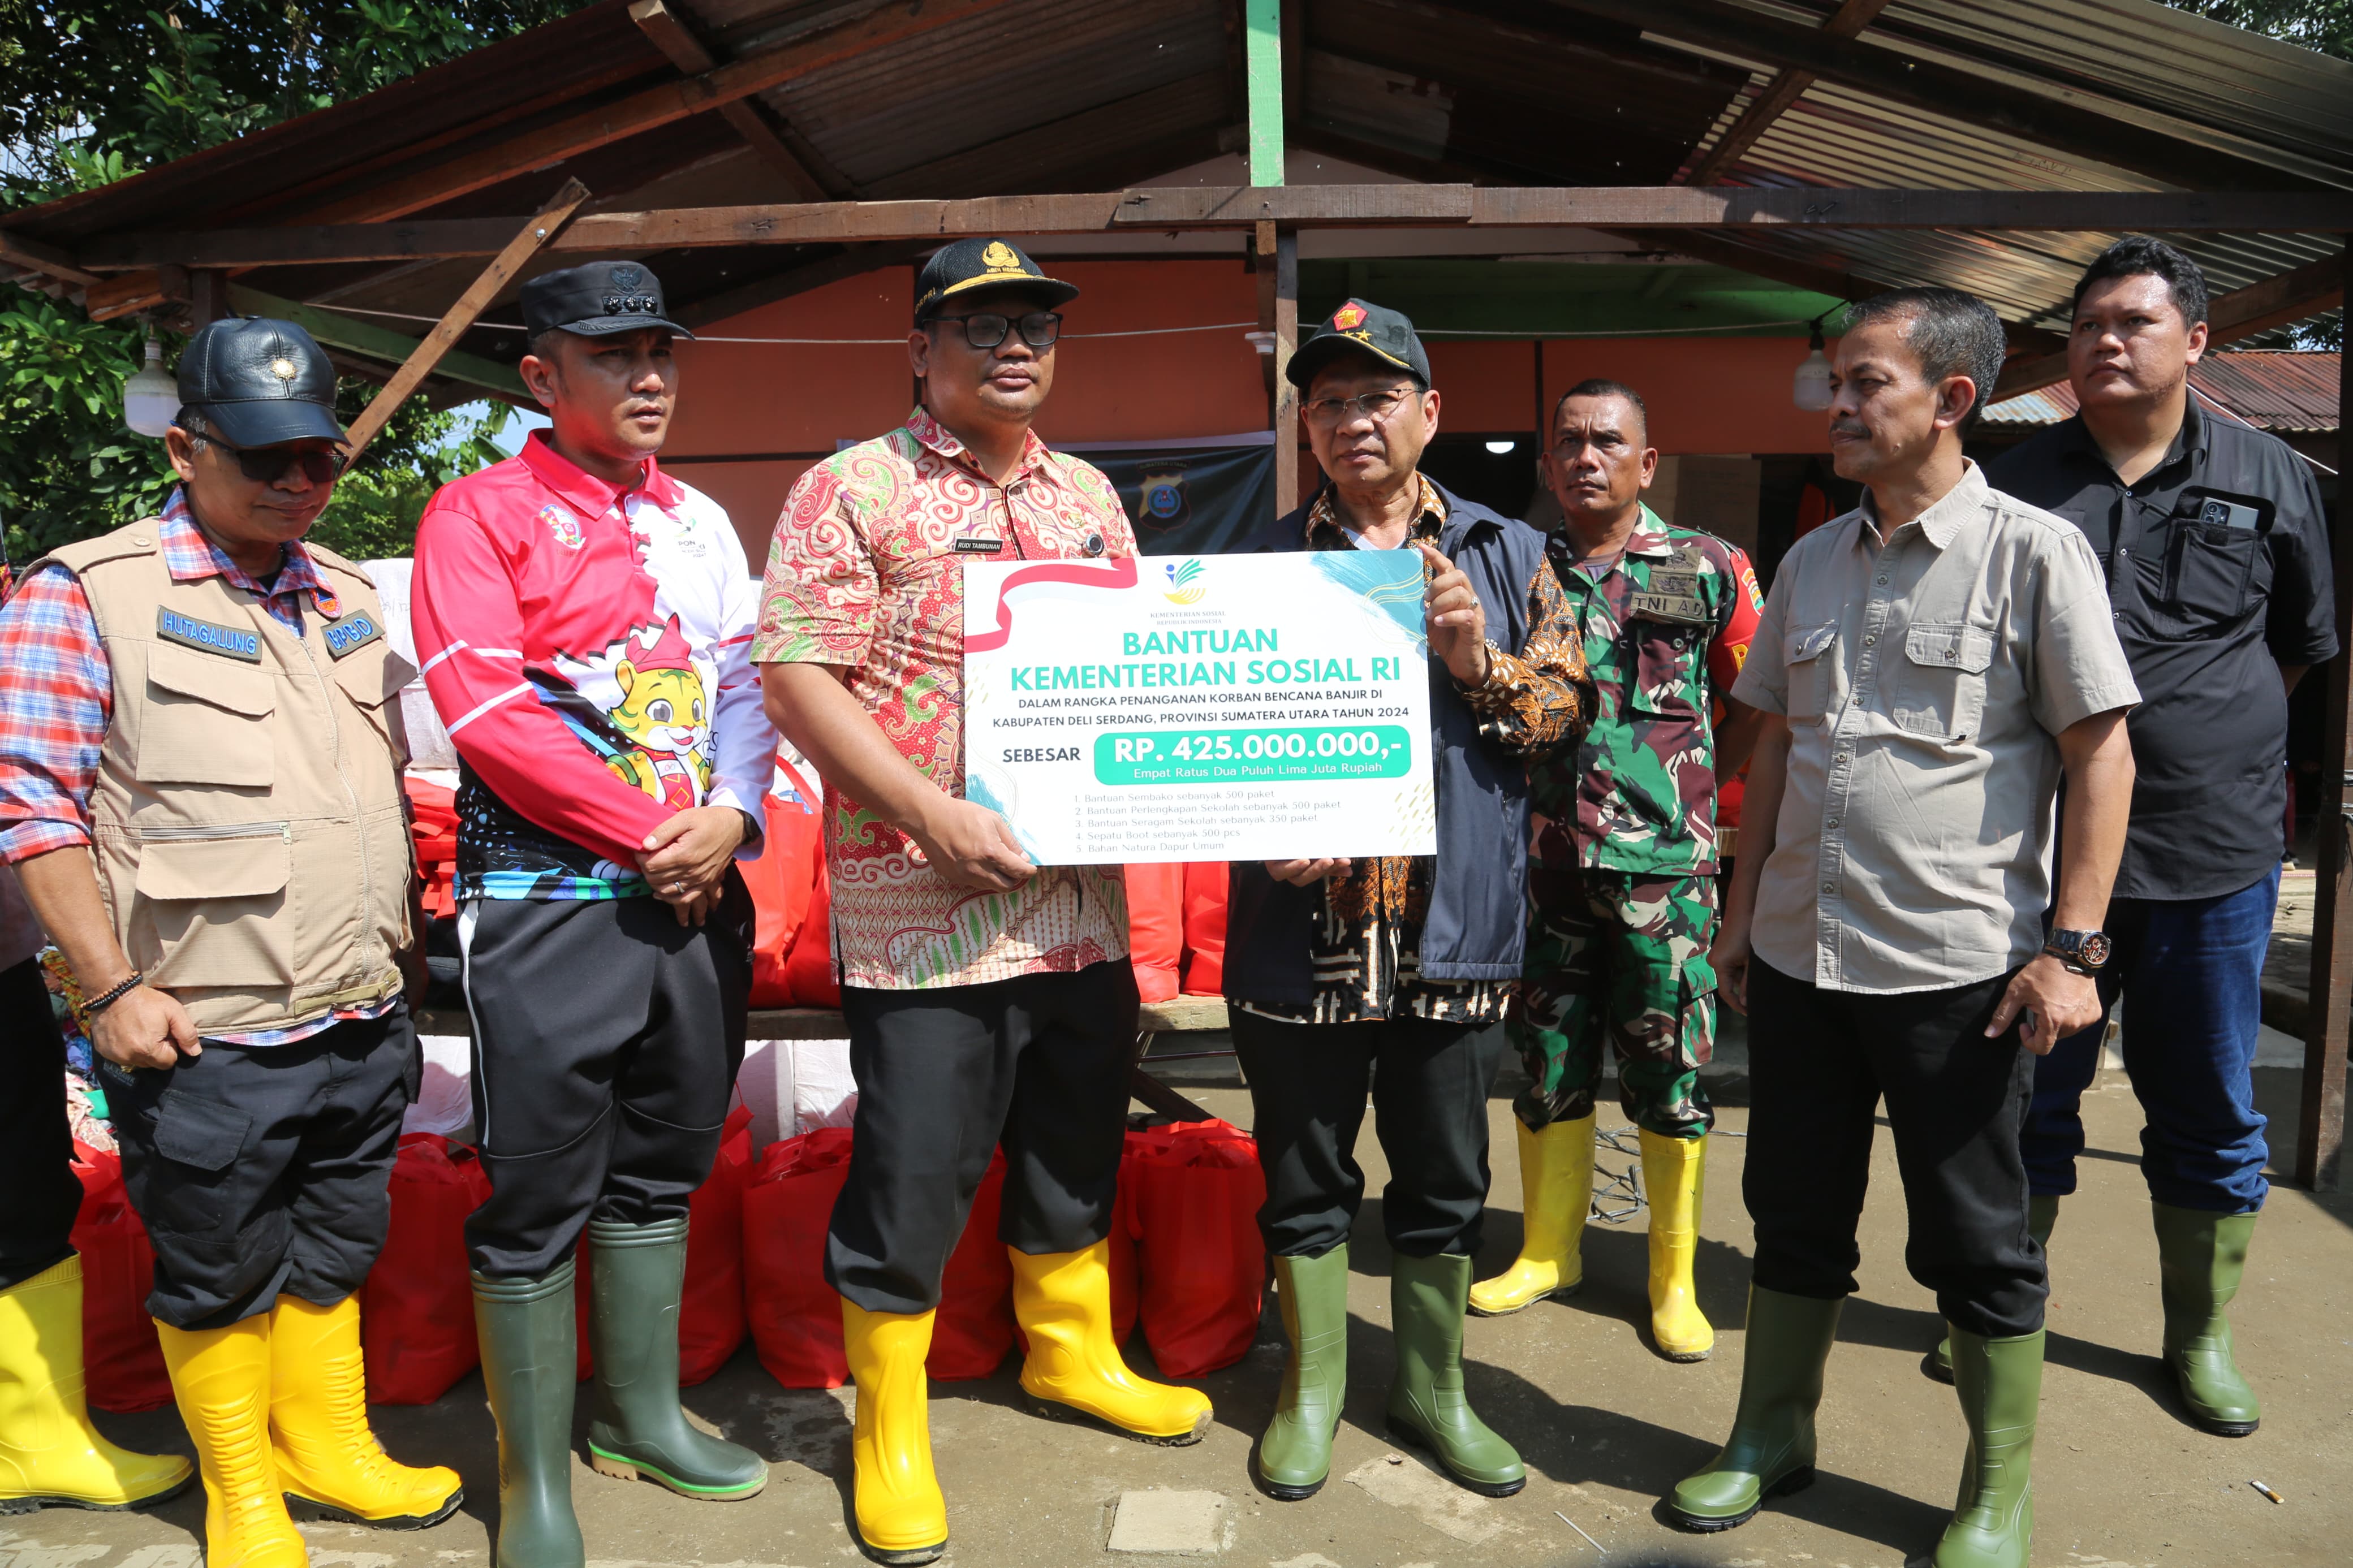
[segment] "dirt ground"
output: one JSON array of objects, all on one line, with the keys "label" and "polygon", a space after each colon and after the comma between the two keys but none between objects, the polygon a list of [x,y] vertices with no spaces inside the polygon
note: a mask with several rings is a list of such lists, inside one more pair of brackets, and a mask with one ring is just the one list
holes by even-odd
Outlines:
[{"label": "dirt ground", "polygon": [[[1948,1511],[1964,1438],[1952,1392],[1918,1370],[1939,1329],[1931,1299],[1904,1273],[1901,1195],[1887,1140],[1881,1139],[1863,1241],[1862,1290],[1846,1309],[1821,1416],[1820,1481],[1735,1531],[1706,1538],[1679,1534],[1652,1516],[1658,1494],[1707,1458],[1727,1427],[1738,1384],[1748,1229],[1738,1198],[1742,1139],[1715,1141],[1699,1272],[1703,1303],[1720,1331],[1715,1358],[1695,1366],[1666,1363],[1645,1344],[1643,1215],[1588,1229],[1582,1294],[1469,1328],[1470,1392],[1482,1415],[1523,1450],[1532,1482],[1518,1497],[1492,1502],[1451,1487],[1380,1434],[1391,1355],[1378,1192],[1385,1174],[1368,1124],[1360,1153],[1372,1190],[1356,1231],[1351,1388],[1331,1485],[1302,1504],[1270,1502],[1250,1487],[1245,1466],[1280,1376],[1279,1331],[1271,1311],[1251,1355],[1201,1384],[1217,1402],[1218,1426],[1198,1447],[1162,1450],[1023,1413],[1010,1362],[989,1381],[934,1386],[931,1422],[954,1534],[949,1562],[973,1568],[1224,1561],[1259,1568],[1486,1568],[1490,1565],[1721,1564],[1725,1568],[1889,1568],[1930,1549]],[[2159,1365],[2156,1258],[2137,1164],[2139,1110],[2120,1074],[2107,1073],[2086,1102],[2093,1147],[2055,1235],[2050,1351],[2038,1454],[2036,1563],[2047,1567],[2344,1564],[2353,1554],[2353,1201],[2275,1187],[2233,1319],[2241,1356],[2266,1406],[2262,1431],[2237,1442],[2200,1435],[2184,1422]],[[575,1493],[595,1568],[847,1563],[849,1392],[785,1392],[764,1374],[747,1346],[719,1376],[686,1395],[693,1415],[772,1460],[772,1484],[751,1502],[716,1506],[600,1478],[575,1463]],[[406,1535],[310,1524],[313,1568],[487,1568],[497,1490],[492,1432],[479,1377],[469,1377],[433,1407],[377,1409],[378,1430],[396,1457],[454,1465],[469,1486],[465,1508],[438,1529]],[[194,1491],[153,1515],[55,1511],[0,1521],[0,1568],[195,1568],[203,1506]],[[1500,1270],[1520,1240],[1519,1193],[1505,1083],[1493,1100],[1496,1183],[1480,1274]],[[2277,1169],[2293,1167],[2294,1074],[2259,1070]],[[1232,1079],[1187,1063],[1178,1082],[1211,1110],[1247,1126],[1249,1097]],[[186,1451],[169,1410],[100,1422],[118,1441]],[[1133,1528],[1156,1518],[1205,1552],[1113,1552],[1122,1513]],[[1737,1075],[1715,1079],[1728,1133],[1746,1126]]]}]

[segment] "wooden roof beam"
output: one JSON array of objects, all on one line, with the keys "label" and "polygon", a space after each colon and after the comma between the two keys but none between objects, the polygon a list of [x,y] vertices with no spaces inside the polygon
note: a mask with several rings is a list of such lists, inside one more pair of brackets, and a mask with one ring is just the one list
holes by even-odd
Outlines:
[{"label": "wooden roof beam", "polygon": [[[1702,186],[1715,184],[1782,115],[1794,106],[1817,79],[1810,71],[1786,68],[1777,72],[1763,90],[1678,183]],[[1845,38],[1856,37],[1891,0],[1845,0],[1820,26],[1824,34]]]},{"label": "wooden roof beam", "polygon": [[[1546,0],[1557,8],[1605,17],[1664,37],[1725,52],[1780,69],[1799,69],[1844,87],[2172,183],[2211,189],[2312,188],[2337,182],[2321,176],[2337,174],[2300,152],[2250,143],[2145,106],[2102,100],[2085,93],[2052,96],[1994,74],[1979,74],[1793,22],[1720,0]],[[2231,140],[2248,147],[2243,154],[2215,143]]]},{"label": "wooden roof beam", "polygon": [[400,216],[777,87],[817,70],[995,9],[1010,0],[908,0],[810,34],[791,42],[545,124],[501,135],[493,143],[320,207],[314,216],[325,222],[355,222]]},{"label": "wooden roof beam", "polygon": [[99,277],[77,266],[70,254],[52,245],[0,230],[0,260],[61,282],[83,288],[100,282]]},{"label": "wooden roof beam", "polygon": [[[700,247],[953,238],[963,235],[1099,233],[1137,227],[1246,230],[1261,220],[1323,227],[1440,226],[1569,226],[1732,233],[1746,228],[1854,228],[2145,232],[2316,232],[2353,229],[2353,192],[1846,191],[1778,187],[1514,187],[1447,184],[1227,187],[1169,187],[965,199],[786,204],[594,214],[579,217],[550,245],[558,253],[601,253]],[[86,242],[74,262],[90,273],[127,272],[172,263],[189,268],[239,268],[432,259],[495,254],[521,218],[486,218],[126,235]]]},{"label": "wooden roof beam", "polygon": [[[2338,308],[2345,300],[2343,257],[2332,256],[2211,300],[2209,310],[2209,351]],[[1994,402],[2066,381],[2068,367],[2063,342],[2058,352],[2007,368],[1996,385]]]},{"label": "wooden roof beam", "polygon": [[[814,155],[814,149],[754,99],[744,98],[723,102],[716,110],[757,156],[783,176],[802,200],[818,201],[849,196],[858,194],[840,174]],[[633,22],[688,77],[702,77],[716,68],[720,61],[683,17],[664,0],[636,0],[628,11]]]}]

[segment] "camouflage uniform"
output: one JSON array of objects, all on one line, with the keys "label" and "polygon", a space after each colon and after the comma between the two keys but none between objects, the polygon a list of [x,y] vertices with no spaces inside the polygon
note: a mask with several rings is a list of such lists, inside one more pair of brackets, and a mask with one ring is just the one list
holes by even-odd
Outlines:
[{"label": "camouflage uniform", "polygon": [[1643,1128],[1666,1138],[1699,1137],[1713,1122],[1697,1071],[1712,1056],[1716,979],[1708,957],[1717,910],[1712,699],[1731,687],[1757,624],[1762,600],[1746,554],[1715,536],[1666,524],[1646,508],[1621,556],[1594,576],[1576,563],[1565,535],[1554,535],[1551,564],[1579,618],[1588,666],[1599,691],[1593,725],[1576,750],[1530,768],[1536,831],[1530,873],[1530,921],[1523,976],[1509,1030],[1534,1083],[1514,1106],[1531,1130],[1594,1112],[1605,1034],[1619,1052],[1620,1105]]}]

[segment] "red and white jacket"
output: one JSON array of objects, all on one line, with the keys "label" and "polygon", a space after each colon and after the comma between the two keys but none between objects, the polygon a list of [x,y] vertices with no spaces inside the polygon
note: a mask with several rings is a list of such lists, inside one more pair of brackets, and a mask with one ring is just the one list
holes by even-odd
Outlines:
[{"label": "red and white jacket", "polygon": [[757,615],[758,585],[724,510],[647,461],[639,485],[621,490],[571,464],[534,431],[518,456],[441,488],[418,524],[411,610],[417,653],[433,702],[459,755],[458,897],[607,898],[645,892],[635,858],[647,834],[674,812],[701,804],[736,806],[758,820],[777,744],[747,655]]}]

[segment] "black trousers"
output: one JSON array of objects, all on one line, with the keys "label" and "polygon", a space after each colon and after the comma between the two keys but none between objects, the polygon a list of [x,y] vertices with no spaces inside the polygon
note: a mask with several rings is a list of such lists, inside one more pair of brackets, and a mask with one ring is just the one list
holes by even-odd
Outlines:
[{"label": "black trousers", "polygon": [[37,960],[29,959],[0,972],[0,1290],[7,1289],[57,1265],[71,1255],[69,1237],[83,1196],[80,1184],[70,1169],[71,1142],[64,1095],[65,1043],[56,1025]]},{"label": "black trousers", "polygon": [[1825,990],[1752,962],[1749,982],[1752,1107],[1743,1193],[1755,1226],[1754,1282],[1771,1290],[1818,1300],[1840,1299],[1856,1290],[1857,1226],[1865,1198],[1877,1106],[1884,1097],[1907,1210],[1906,1267],[1956,1328],[1989,1338],[2024,1335],[2042,1328],[2047,1285],[2044,1254],[2027,1230],[2028,1186],[2018,1139],[2031,1088],[2033,1058],[2021,1046],[2017,1026],[1993,1039],[1982,1034],[2010,977],[1918,994],[1871,994]]},{"label": "black trousers", "polygon": [[944,1268],[964,1230],[974,1195],[1000,1144],[1008,1162],[998,1237],[1024,1254],[1049,1255],[1082,1250],[1107,1237],[1114,1206],[1139,1005],[1132,965],[1122,958],[1070,973],[1038,973],[985,984],[918,990],[842,989],[853,1074],[859,1091],[849,1170],[830,1219],[825,1277],[841,1295],[870,1311],[918,1314],[937,1305]]},{"label": "black trousers", "polygon": [[404,1114],[418,1089],[422,1055],[404,1005],[384,1018],[341,1023],[299,1042],[251,1048],[212,1043],[171,1068],[130,1070],[102,1060],[100,1068],[123,1161],[127,1196],[147,1228],[156,1258],[150,1315],[182,1330],[219,1328],[269,1310],[281,1293],[331,1306],[358,1289],[382,1247],[390,1215],[387,1187]]},{"label": "black trousers", "polygon": [[744,1050],[750,978],[751,899],[733,871],[722,904],[701,927],[681,926],[670,907],[649,897],[599,900],[470,900],[459,916],[466,993],[475,1027],[471,1092],[478,1146],[493,1194],[467,1221],[470,1266],[488,1279],[539,1278],[572,1255],[589,1219],[643,1226],[686,1216],[690,1197],[711,1173]]},{"label": "black trousers", "polygon": [[1377,1135],[1392,1173],[1383,1194],[1384,1229],[1394,1252],[1411,1257],[1476,1255],[1489,1186],[1487,1094],[1508,1046],[1503,1023],[1468,1024],[1407,1018],[1344,1024],[1295,1024],[1270,1019],[1236,1008],[1230,1016],[1233,1042],[1252,1097],[1255,1137],[1268,1194],[1259,1220],[1268,1249],[1278,1256],[1320,1256],[1346,1240],[1366,1187],[1362,1171],[1352,1156],[1370,1091]]}]

